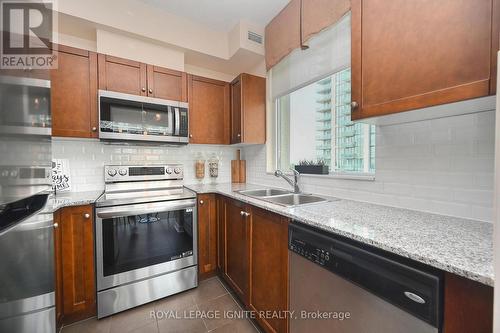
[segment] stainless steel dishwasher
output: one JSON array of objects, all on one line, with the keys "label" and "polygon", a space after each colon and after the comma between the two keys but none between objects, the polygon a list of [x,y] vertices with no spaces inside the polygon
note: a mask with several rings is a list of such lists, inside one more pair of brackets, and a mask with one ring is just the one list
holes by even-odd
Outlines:
[{"label": "stainless steel dishwasher", "polygon": [[442,275],[439,271],[363,244],[326,233],[295,222],[289,226],[290,281],[290,310],[294,311],[290,324],[290,333],[320,332],[357,333],[432,333],[441,332],[442,314]]}]

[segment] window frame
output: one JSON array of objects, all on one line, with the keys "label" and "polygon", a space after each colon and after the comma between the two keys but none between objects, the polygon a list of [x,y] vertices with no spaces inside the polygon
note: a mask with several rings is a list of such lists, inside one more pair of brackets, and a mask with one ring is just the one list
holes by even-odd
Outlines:
[{"label": "window frame", "polygon": [[[305,87],[332,76],[343,71],[351,68],[350,63],[349,65],[343,66],[326,74],[306,82],[296,87],[276,96],[275,99],[270,101],[273,106],[273,118],[274,122],[273,131],[274,138],[273,142],[274,146],[273,153],[273,164],[275,169],[282,168],[280,161],[281,147],[281,139],[280,118],[281,114],[280,107],[280,102],[281,98]],[[355,180],[375,180],[376,165],[374,171],[369,171],[370,167],[370,124],[364,124],[366,125],[363,129],[363,147],[368,149],[363,149],[363,160],[365,161],[363,167],[363,172],[332,171],[333,167],[331,167],[328,175],[303,174],[303,176]],[[360,121],[352,121],[356,123],[360,123]],[[274,173],[268,170],[268,174]],[[335,151],[337,146],[333,147]]]}]

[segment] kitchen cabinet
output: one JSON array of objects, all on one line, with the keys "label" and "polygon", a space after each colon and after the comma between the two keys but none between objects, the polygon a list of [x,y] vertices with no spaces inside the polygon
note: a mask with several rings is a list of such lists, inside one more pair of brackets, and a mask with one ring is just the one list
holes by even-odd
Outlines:
[{"label": "kitchen cabinet", "polygon": [[241,300],[248,305],[249,289],[249,247],[250,225],[251,214],[246,211],[247,207],[244,203],[230,199],[225,199],[223,207],[225,235],[224,243],[225,253],[225,266],[223,274],[226,280]]},{"label": "kitchen cabinet", "polygon": [[146,68],[146,64],[135,61],[112,56],[108,55],[98,54],[99,89],[144,96],[147,96],[147,84],[146,77],[147,73]]},{"label": "kitchen cabinet", "polygon": [[[264,311],[288,311],[288,219],[277,214],[231,199],[223,198],[219,207],[223,211],[219,215],[219,220],[223,230],[219,230],[219,254],[223,259],[220,265],[222,275],[244,304],[251,310],[259,312]],[[266,332],[288,332],[288,320],[284,319],[257,317],[257,321]]]},{"label": "kitchen cabinet", "polygon": [[188,75],[188,82],[189,118],[190,143],[203,144],[229,144],[229,125],[230,117],[229,96],[230,92],[229,83],[192,75]]},{"label": "kitchen cabinet", "polygon": [[97,79],[97,57],[96,53],[88,51],[60,45],[57,52],[58,62],[58,68],[51,70],[51,102],[52,124],[52,136],[71,137],[94,138],[98,136]]},{"label": "kitchen cabinet", "polygon": [[411,1],[405,0],[388,1],[368,0],[352,0],[352,119],[361,119],[486,96],[494,92],[495,66],[499,35],[499,9],[498,0],[476,0]]},{"label": "kitchen cabinet", "polygon": [[182,72],[139,62],[103,54],[98,54],[99,80],[99,89],[150,97],[187,102],[187,74]]},{"label": "kitchen cabinet", "polygon": [[[279,215],[254,207],[250,207],[251,221],[251,234],[250,241],[251,255],[250,270],[251,274],[250,283],[250,309],[257,312],[266,311],[277,311],[274,313],[282,313],[288,309],[288,219]],[[272,318],[266,318],[257,316],[257,320],[262,328],[267,332],[288,332],[288,322],[286,319]]]},{"label": "kitchen cabinet", "polygon": [[163,99],[178,101],[187,102],[187,75],[186,73],[156,66],[151,65],[147,65],[147,78],[148,96]]},{"label": "kitchen cabinet", "polygon": [[266,139],[266,80],[265,78],[243,73],[238,76],[231,84],[231,144],[245,143],[248,144],[264,144]]},{"label": "kitchen cabinet", "polygon": [[213,275],[216,273],[217,265],[217,239],[218,235],[217,224],[217,207],[218,203],[214,194],[203,194],[198,196],[198,213],[198,264],[200,280],[204,279]]},{"label": "kitchen cabinet", "polygon": [[55,241],[56,257],[56,311],[58,318],[62,323],[67,324],[94,316],[96,312],[96,300],[94,250],[94,228],[93,207],[89,205],[63,208],[54,214],[58,224]]},{"label": "kitchen cabinet", "polygon": [[443,333],[466,333],[470,332],[481,333],[491,333],[493,330],[493,288],[479,283],[450,273],[445,273],[444,300],[444,322]]}]

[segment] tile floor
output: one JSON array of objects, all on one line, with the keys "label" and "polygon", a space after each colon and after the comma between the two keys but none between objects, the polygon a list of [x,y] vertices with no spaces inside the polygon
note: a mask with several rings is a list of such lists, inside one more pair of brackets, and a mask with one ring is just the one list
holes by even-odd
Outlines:
[{"label": "tile floor", "polygon": [[[210,311],[205,313],[209,314],[212,309],[221,314],[227,311],[240,311],[241,307],[228,290],[218,278],[215,277],[201,282],[197,288],[169,297],[99,320],[93,318],[61,328],[63,333],[167,333],[176,332],[203,333],[207,332],[222,333],[228,332],[237,333],[255,333],[259,332],[248,319],[234,319],[226,318],[222,315],[218,318],[206,318],[193,315],[197,311]],[[175,313],[176,318],[163,318],[151,316],[151,311],[163,311],[171,314]]]}]

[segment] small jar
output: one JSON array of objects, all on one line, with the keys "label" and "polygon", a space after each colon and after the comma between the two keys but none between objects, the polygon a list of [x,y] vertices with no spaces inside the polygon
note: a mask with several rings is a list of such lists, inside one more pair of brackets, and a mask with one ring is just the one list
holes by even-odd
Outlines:
[{"label": "small jar", "polygon": [[202,181],[204,179],[205,175],[205,161],[201,153],[197,155],[195,162],[195,176],[198,180]]},{"label": "small jar", "polygon": [[210,159],[209,160],[208,164],[209,166],[209,174],[213,182],[214,181],[215,181],[218,176],[219,168],[219,160],[216,154],[212,154]]}]

